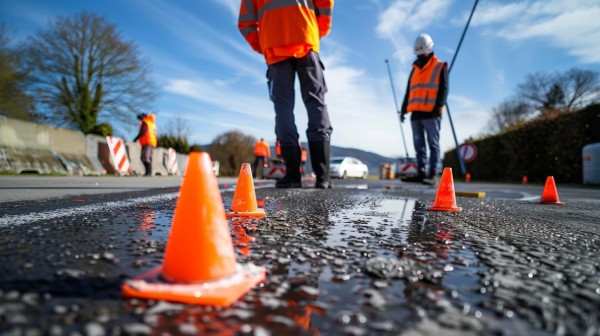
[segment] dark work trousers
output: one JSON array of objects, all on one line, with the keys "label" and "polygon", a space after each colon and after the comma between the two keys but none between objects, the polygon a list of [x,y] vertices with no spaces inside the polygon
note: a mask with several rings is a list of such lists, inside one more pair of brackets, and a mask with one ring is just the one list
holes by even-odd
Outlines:
[{"label": "dark work trousers", "polygon": [[[264,169],[264,165],[266,162],[266,156],[255,156],[255,159],[253,163],[253,169],[254,167],[253,174],[253,178],[258,178],[256,177],[262,178],[262,174]],[[259,168],[261,173],[260,175],[259,173]]]},{"label": "dark work trousers", "polygon": [[305,106],[308,114],[308,124],[306,135],[309,142],[330,141],[332,129],[327,108],[324,97],[327,89],[323,74],[324,68],[317,53],[311,51],[306,56],[299,58],[292,57],[283,61],[269,65],[267,74],[270,97],[274,104],[275,112],[275,130],[281,146],[297,146],[299,138],[294,116],[295,93],[294,88],[295,76],[298,75],[302,97]]},{"label": "dark work trousers", "polygon": [[[441,123],[441,118],[433,118],[427,119],[411,120],[411,123],[418,170],[418,175],[422,177],[433,177],[436,172],[437,163],[440,157],[440,150],[439,139]],[[426,148],[426,140],[429,147],[429,171],[426,172],[426,159],[427,155]]]},{"label": "dark work trousers", "polygon": [[153,151],[153,147],[150,145],[144,145],[143,147],[142,145],[141,161],[144,163],[152,163]]}]

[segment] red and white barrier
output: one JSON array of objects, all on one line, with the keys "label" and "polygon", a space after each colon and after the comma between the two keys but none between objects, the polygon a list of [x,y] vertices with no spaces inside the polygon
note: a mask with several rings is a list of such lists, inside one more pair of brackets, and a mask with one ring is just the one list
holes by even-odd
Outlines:
[{"label": "red and white barrier", "polygon": [[123,140],[117,137],[107,136],[106,139],[109,147],[111,160],[114,168],[120,175],[127,174],[131,174],[131,167],[129,159],[126,151],[125,144]]},{"label": "red and white barrier", "polygon": [[167,169],[168,167],[168,173],[172,175],[177,175],[178,173],[177,153],[174,148],[168,148],[168,160],[167,165],[168,163]]}]

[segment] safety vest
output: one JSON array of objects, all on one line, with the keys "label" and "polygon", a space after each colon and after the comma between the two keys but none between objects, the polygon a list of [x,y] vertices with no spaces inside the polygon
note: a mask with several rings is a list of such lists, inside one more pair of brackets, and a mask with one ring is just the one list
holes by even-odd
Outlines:
[{"label": "safety vest", "polygon": [[301,162],[305,162],[307,159],[307,151],[305,149],[301,149]]},{"label": "safety vest", "polygon": [[291,57],[301,58],[312,50],[319,53],[320,38],[329,34],[331,27],[331,16],[334,0],[242,0],[239,14],[238,27],[243,36],[254,50],[264,55],[267,64],[273,64]]},{"label": "safety vest", "polygon": [[420,112],[432,112],[434,108],[437,99],[439,88],[441,72],[446,63],[441,61],[433,54],[430,59],[423,68],[420,68],[414,64],[413,65],[414,69],[410,80],[409,89],[409,95],[408,99],[407,112],[419,111]]},{"label": "safety vest", "polygon": [[262,141],[260,141],[255,144],[254,151],[255,156],[259,156],[270,157],[270,150],[269,146],[266,142]]},{"label": "safety vest", "polygon": [[147,127],[146,133],[142,135],[139,139],[140,144],[143,146],[149,145],[153,147],[157,147],[157,132],[155,122],[155,118],[154,114],[150,114],[142,120],[142,123],[145,123]]}]

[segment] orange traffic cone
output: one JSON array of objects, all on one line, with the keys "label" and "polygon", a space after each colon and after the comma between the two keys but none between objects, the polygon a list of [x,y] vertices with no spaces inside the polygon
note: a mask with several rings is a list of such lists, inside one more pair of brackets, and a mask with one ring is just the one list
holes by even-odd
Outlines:
[{"label": "orange traffic cone", "polygon": [[166,246],[163,265],[147,272],[132,280],[127,280],[122,287],[123,296],[219,306],[228,306],[258,283],[265,280],[265,269],[252,264],[242,265],[236,263],[233,245],[217,181],[212,169],[210,156],[205,153],[191,152],[188,159],[188,164],[175,210],[170,234]]},{"label": "orange traffic cone", "polygon": [[249,163],[243,163],[241,167],[231,206],[230,211],[225,214],[229,217],[238,216],[265,217],[265,213],[264,209],[258,209],[251,167]]},{"label": "orange traffic cone", "polygon": [[545,185],[542,195],[540,204],[553,204],[564,205],[567,203],[561,202],[560,203],[557,191],[557,190],[553,176],[548,176]]},{"label": "orange traffic cone", "polygon": [[446,167],[443,171],[433,206],[428,208],[428,210],[441,211],[458,212],[462,210],[460,207],[457,207],[456,198],[453,181],[452,168]]}]

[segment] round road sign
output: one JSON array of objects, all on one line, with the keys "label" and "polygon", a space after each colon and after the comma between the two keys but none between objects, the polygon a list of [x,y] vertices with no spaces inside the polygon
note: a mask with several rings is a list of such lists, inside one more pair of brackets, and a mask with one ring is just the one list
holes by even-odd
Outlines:
[{"label": "round road sign", "polygon": [[464,162],[469,162],[473,161],[476,157],[478,152],[476,147],[474,144],[470,143],[464,143],[459,146],[459,152],[462,157]]}]

